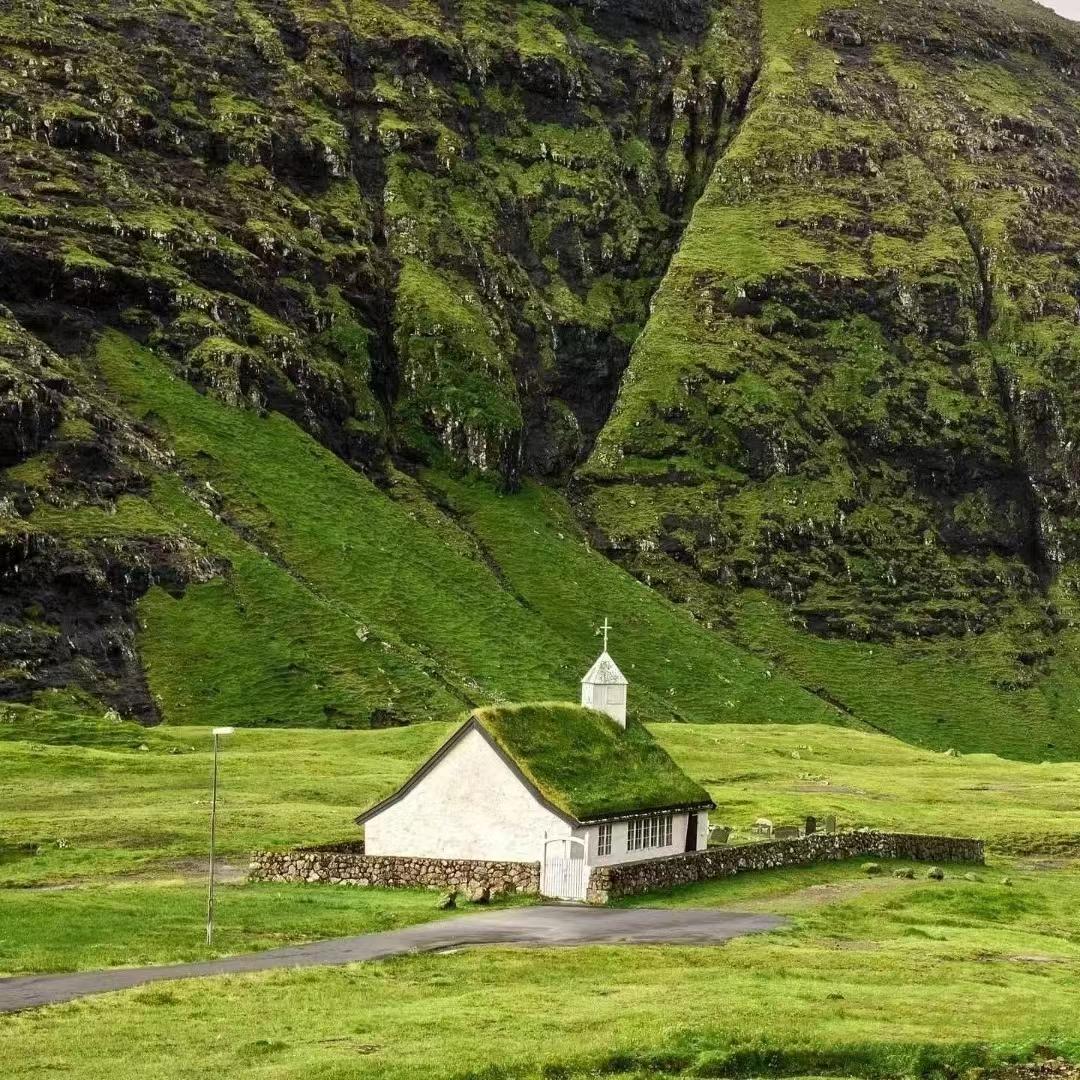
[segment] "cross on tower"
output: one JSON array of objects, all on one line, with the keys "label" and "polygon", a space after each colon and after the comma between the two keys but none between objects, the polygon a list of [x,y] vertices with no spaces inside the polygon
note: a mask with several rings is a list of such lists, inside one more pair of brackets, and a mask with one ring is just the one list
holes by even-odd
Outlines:
[{"label": "cross on tower", "polygon": [[606,654],[608,647],[608,632],[613,628],[609,623],[606,616],[601,629],[604,635],[604,641],[603,650]]}]

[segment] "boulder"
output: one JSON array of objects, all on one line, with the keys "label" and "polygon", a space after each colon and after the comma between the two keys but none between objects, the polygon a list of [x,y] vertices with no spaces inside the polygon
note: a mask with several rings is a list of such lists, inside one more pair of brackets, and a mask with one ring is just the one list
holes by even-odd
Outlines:
[{"label": "boulder", "polygon": [[468,895],[468,901],[473,904],[489,904],[491,897],[491,889],[485,886],[480,886],[472,888]]},{"label": "boulder", "polygon": [[438,909],[442,910],[453,909],[457,907],[457,892],[452,890],[441,895],[438,900],[436,905]]},{"label": "boulder", "polygon": [[899,868],[894,871],[894,878],[905,879],[915,879],[915,872],[913,868],[909,867],[902,867],[904,868]]},{"label": "boulder", "polygon": [[862,864],[861,868],[864,873],[871,876],[879,875],[882,871],[881,865],[876,862],[867,862]]},{"label": "boulder", "polygon": [[944,880],[945,876],[944,870],[937,866],[932,866],[927,873],[927,878],[933,880],[938,880],[936,881]]}]

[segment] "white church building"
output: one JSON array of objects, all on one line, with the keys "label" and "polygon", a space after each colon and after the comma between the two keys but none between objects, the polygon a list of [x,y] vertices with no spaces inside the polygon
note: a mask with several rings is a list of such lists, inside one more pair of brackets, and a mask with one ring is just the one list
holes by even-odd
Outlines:
[{"label": "white church building", "polygon": [[705,848],[708,831],[708,812],[715,807],[707,792],[676,765],[640,722],[627,722],[627,681],[607,651],[607,628],[605,623],[605,649],[581,682],[581,704],[545,702],[477,709],[401,787],[355,819],[365,828],[365,852],[370,855],[541,863],[541,892],[562,899],[584,899],[591,867],[656,858]]}]

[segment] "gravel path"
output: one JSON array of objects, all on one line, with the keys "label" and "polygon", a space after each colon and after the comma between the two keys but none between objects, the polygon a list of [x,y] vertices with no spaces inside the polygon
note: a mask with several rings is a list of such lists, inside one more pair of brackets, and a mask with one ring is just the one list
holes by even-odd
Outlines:
[{"label": "gravel path", "polygon": [[87,995],[120,990],[157,981],[324,965],[340,965],[412,953],[483,944],[558,946],[612,943],[651,944],[714,944],[736,937],[786,926],[787,920],[772,915],[735,913],[709,909],[619,909],[553,905],[496,910],[385,932],[323,941],[203,962],[62,974],[19,976],[0,980],[0,1013],[59,1003]]}]

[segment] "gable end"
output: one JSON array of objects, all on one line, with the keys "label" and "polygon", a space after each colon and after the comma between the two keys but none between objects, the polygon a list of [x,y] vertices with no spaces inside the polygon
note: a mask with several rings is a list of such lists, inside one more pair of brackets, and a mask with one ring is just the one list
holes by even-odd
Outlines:
[{"label": "gable end", "polygon": [[477,731],[502,762],[506,765],[514,776],[543,807],[571,826],[578,826],[582,823],[550,802],[475,717],[471,718],[461,726],[393,793],[360,814],[354,820],[357,825],[361,825],[399,801],[417,786],[431,770],[445,758],[470,731]]}]

